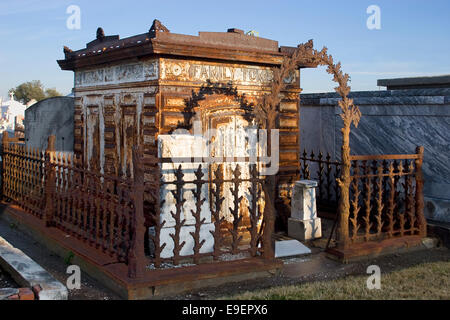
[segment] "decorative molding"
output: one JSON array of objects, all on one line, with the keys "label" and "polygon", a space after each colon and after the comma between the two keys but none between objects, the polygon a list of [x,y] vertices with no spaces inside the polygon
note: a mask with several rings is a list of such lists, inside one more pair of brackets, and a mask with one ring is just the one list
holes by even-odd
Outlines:
[{"label": "decorative molding", "polygon": [[[201,82],[210,81],[214,83],[220,82],[225,84],[230,82],[234,85],[257,85],[270,84],[273,78],[273,70],[268,67],[235,64],[209,63],[198,61],[166,59],[161,60],[161,80],[174,80],[190,82]],[[297,77],[290,77],[284,81],[287,83],[293,83]]]},{"label": "decorative molding", "polygon": [[143,62],[123,64],[101,68],[75,72],[75,87],[101,86],[106,85],[146,81],[154,80],[158,79],[158,60],[151,60]]}]

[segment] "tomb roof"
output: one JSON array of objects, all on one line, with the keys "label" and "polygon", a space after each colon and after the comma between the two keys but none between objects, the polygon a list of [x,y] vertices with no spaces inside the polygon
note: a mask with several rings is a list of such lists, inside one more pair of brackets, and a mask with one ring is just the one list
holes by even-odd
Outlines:
[{"label": "tomb roof", "polygon": [[410,89],[438,88],[450,88],[450,75],[445,75],[434,76],[412,77],[405,78],[383,79],[379,79],[376,84],[379,86],[387,87],[387,90]]},{"label": "tomb roof", "polygon": [[[96,39],[88,43],[84,49],[74,51],[64,46],[65,59],[57,61],[62,70],[72,70],[129,59],[155,55],[164,56],[174,56],[228,61],[272,65],[280,65],[284,56],[292,53],[295,47],[278,46],[277,41],[246,34],[242,30],[234,28],[229,29],[225,32],[199,32],[197,36],[172,33],[156,19],[148,32],[122,39],[117,35],[105,36],[103,29],[98,27]],[[303,65],[301,67],[315,67]]]}]

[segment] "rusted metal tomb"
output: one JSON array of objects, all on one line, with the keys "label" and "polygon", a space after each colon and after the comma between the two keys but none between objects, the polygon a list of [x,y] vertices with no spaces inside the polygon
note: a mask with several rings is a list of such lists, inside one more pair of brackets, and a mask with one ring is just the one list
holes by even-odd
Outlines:
[{"label": "rusted metal tomb", "polygon": [[[200,133],[204,135],[207,130],[216,130],[223,139],[236,139],[232,143],[232,152],[222,145],[222,150],[212,149],[211,153],[229,156],[248,156],[249,141],[238,141],[237,131],[250,125],[246,115],[251,109],[251,103],[270,89],[273,68],[281,64],[283,57],[291,53],[294,48],[280,47],[276,41],[245,35],[239,29],[230,29],[226,32],[200,32],[198,36],[190,36],[171,33],[156,20],[148,33],[121,40],[116,36],[104,36],[102,30],[98,30],[97,39],[87,45],[86,49],[74,52],[65,49],[66,58],[59,62],[62,69],[75,71],[75,154],[88,166],[112,175],[126,176],[128,170],[133,177],[132,146],[142,145],[144,156],[144,183],[149,187],[155,180],[155,167],[151,160],[157,158],[157,162],[174,162],[173,155],[177,150],[158,150],[158,137],[182,128],[193,132],[192,121],[200,124]],[[280,108],[280,145],[278,181],[281,186],[291,183],[299,176],[299,146],[298,139],[300,75],[298,70],[290,79],[286,79],[287,87],[282,93],[283,99]],[[244,162],[239,176],[235,175],[235,164],[210,165],[202,178],[212,181],[218,172],[226,185],[221,187],[221,196],[225,197],[221,212],[229,217],[225,223],[234,224],[235,229],[251,225],[251,217],[246,207],[252,204],[233,204],[243,193],[242,188],[248,188],[250,181],[239,181],[241,191],[234,194],[228,190],[233,179],[251,180],[251,168]],[[146,226],[151,227],[154,223],[149,212],[158,207],[152,196],[158,192],[146,189]],[[177,156],[191,156],[186,150],[178,150]],[[242,215],[241,222],[232,217]],[[189,179],[184,175],[183,182],[187,183]],[[233,213],[228,213],[228,207],[232,207]],[[233,240],[240,238],[235,234]],[[280,207],[284,201],[278,201]]]},{"label": "rusted metal tomb", "polygon": [[[278,42],[245,34],[239,29],[230,29],[226,32],[200,32],[198,36],[174,34],[155,19],[149,32],[121,40],[118,36],[106,36],[100,27],[96,39],[77,52],[64,47],[65,59],[57,61],[61,68],[75,73],[74,154],[63,154],[54,149],[54,137],[50,137],[47,150],[32,150],[3,138],[3,173],[2,186],[4,200],[8,201],[9,214],[50,238],[54,242],[84,258],[82,267],[127,298],[144,298],[209,284],[214,279],[215,283],[257,276],[280,268],[282,262],[262,254],[268,245],[263,222],[265,201],[262,189],[261,160],[265,156],[262,145],[241,130],[252,127],[252,103],[270,89],[273,72],[295,48],[278,46]],[[396,239],[416,244],[425,234],[424,228],[421,168],[424,148],[418,148],[417,153],[409,155],[351,156],[350,210],[345,233],[340,223],[338,245],[329,252],[347,257],[369,252],[375,241],[387,241],[384,246],[395,246]],[[301,178],[318,179],[318,205],[334,208],[340,197],[336,183],[342,164],[328,156],[301,153],[299,142],[300,69],[316,65],[302,65],[285,81],[277,125],[279,132],[279,163],[275,204],[279,228],[284,228],[289,214],[289,190],[293,182]],[[209,154],[197,153],[197,143],[204,143],[201,137],[210,131],[216,132],[213,137],[224,141],[208,149]],[[223,161],[208,163],[204,159],[212,155],[223,156]]]}]

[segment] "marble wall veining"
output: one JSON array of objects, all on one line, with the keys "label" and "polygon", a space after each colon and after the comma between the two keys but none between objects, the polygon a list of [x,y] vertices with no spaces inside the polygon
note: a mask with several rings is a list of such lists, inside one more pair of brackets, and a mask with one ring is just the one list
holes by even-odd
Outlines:
[{"label": "marble wall veining", "polygon": [[[350,140],[351,154],[395,154],[414,153],[416,146],[422,145],[425,149],[423,169],[425,182],[424,190],[425,204],[425,213],[428,219],[450,222],[450,88],[434,89],[417,89],[355,92],[350,95],[359,107],[363,116],[357,129],[352,128]],[[337,105],[338,97],[335,93],[325,93],[321,94],[301,94],[300,141],[300,149],[329,152],[339,159],[340,155],[342,121],[339,116],[340,109]]]}]

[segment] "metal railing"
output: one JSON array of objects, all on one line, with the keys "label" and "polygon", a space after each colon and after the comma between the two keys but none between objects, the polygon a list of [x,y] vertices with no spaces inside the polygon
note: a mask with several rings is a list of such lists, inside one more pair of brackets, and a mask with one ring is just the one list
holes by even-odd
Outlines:
[{"label": "metal railing", "polygon": [[[100,172],[94,168],[89,168],[78,158],[54,151],[54,137],[49,138],[49,146],[45,152],[9,143],[6,136],[3,140],[3,197],[38,219],[48,228],[57,228],[71,235],[81,243],[95,249],[100,253],[113,257],[116,261],[127,265],[129,277],[141,277],[153,269],[182,265],[195,265],[205,262],[219,263],[223,261],[248,259],[261,256],[266,245],[262,236],[264,229],[262,221],[264,213],[264,194],[257,164],[248,162],[219,163],[209,166],[208,170],[201,164],[184,169],[181,165],[168,169],[163,166],[176,163],[176,159],[167,160],[161,159],[146,160],[138,147],[133,150],[133,165],[126,177]],[[144,172],[144,165],[152,165],[151,178],[148,178],[148,170]],[[150,197],[157,200],[149,205],[147,201]]]},{"label": "metal railing", "polygon": [[[349,194],[350,210],[347,226],[349,232],[337,232],[341,234],[349,234],[346,239],[336,239],[339,246],[347,246],[352,243],[356,243],[414,235],[424,236],[426,232],[426,222],[423,212],[423,182],[422,175],[423,147],[418,147],[415,154],[377,155],[350,155],[350,162],[351,166]],[[342,170],[342,163],[332,159],[329,153],[324,157],[321,151],[317,155],[313,152],[309,153],[305,150],[300,157],[300,179],[310,179],[318,181],[317,194],[317,205],[319,210],[337,212],[336,221],[339,217],[338,206],[340,199],[340,189],[337,181]]]},{"label": "metal railing", "polygon": [[350,209],[349,224],[349,239],[343,239],[343,241],[357,242],[383,239],[397,237],[402,237],[406,235],[425,235],[426,229],[426,223],[423,213],[423,182],[422,175],[423,147],[417,147],[416,154],[396,155],[372,155],[362,156],[354,155],[350,157],[351,163]]},{"label": "metal railing", "polygon": [[335,212],[336,211],[339,199],[339,188],[335,180],[340,177],[341,167],[341,162],[334,160],[328,152],[325,157],[322,151],[318,151],[317,155],[312,151],[309,153],[305,150],[300,156],[300,179],[313,180],[318,181],[317,194],[317,205],[319,210]]}]

